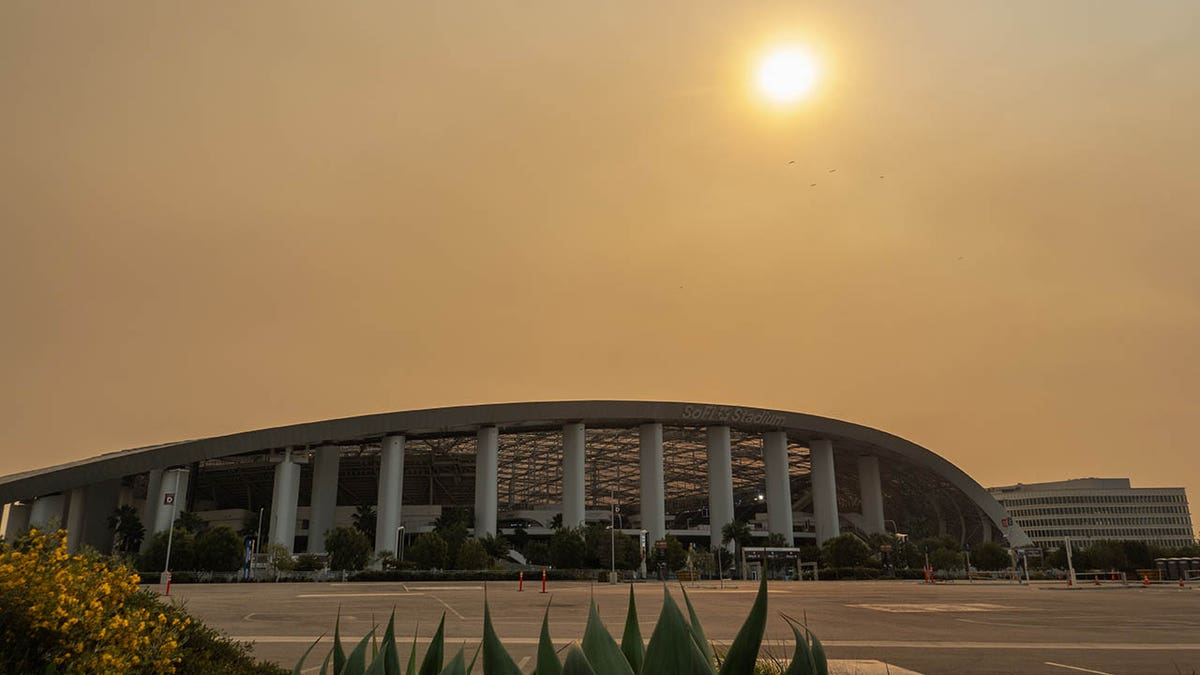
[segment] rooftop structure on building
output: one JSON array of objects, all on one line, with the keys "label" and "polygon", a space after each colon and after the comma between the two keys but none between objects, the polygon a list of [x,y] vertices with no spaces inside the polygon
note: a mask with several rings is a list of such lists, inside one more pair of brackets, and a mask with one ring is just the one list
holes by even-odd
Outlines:
[{"label": "rooftop structure on building", "polygon": [[1128,478],[1081,478],[1061,481],[993,487],[988,490],[1038,546],[1057,549],[1068,538],[1076,545],[1101,540],[1138,541],[1161,547],[1177,547],[1192,545],[1195,540],[1185,489],[1180,487],[1154,488],[1134,488]]}]

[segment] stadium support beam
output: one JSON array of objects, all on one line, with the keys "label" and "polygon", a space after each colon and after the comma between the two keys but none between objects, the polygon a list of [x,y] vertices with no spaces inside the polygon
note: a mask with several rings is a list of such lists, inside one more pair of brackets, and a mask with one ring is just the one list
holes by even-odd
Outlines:
[{"label": "stadium support beam", "polygon": [[6,540],[11,541],[20,536],[26,534],[30,527],[31,504],[25,503],[12,503],[9,506],[7,526],[5,527],[4,536]]},{"label": "stadium support beam", "polygon": [[64,495],[59,494],[40,497],[33,501],[29,524],[30,527],[45,530],[52,524],[61,527],[65,501]]},{"label": "stadium support beam", "polygon": [[90,547],[105,555],[111,552],[114,535],[108,528],[107,519],[113,515],[120,503],[122,484],[121,479],[117,478],[92,484],[86,487],[86,496],[87,512],[84,517],[84,525],[81,543]]},{"label": "stadium support beam", "polygon": [[640,484],[641,528],[647,531],[647,538],[650,545],[659,540],[665,538],[665,501],[663,455],[663,428],[661,423],[641,424],[639,431],[640,449]]},{"label": "stadium support beam", "polygon": [[583,423],[571,423],[563,426],[563,469],[562,490],[563,502],[562,523],[564,528],[572,528],[583,527],[585,518],[585,431]]},{"label": "stadium support beam", "polygon": [[325,551],[324,541],[326,532],[333,527],[337,499],[338,477],[340,462],[340,448],[336,446],[324,446],[316,449],[313,456],[312,488],[307,543],[307,552],[318,553]]},{"label": "stadium support beam", "polygon": [[474,537],[481,538],[496,534],[498,510],[498,429],[494,426],[487,426],[479,429],[477,435],[476,477],[475,494],[475,526]]},{"label": "stadium support beam", "polygon": [[160,469],[151,469],[147,475],[147,497],[143,508],[142,521],[146,533],[141,546],[142,552],[148,548],[152,540],[158,517],[158,506],[160,502],[161,486],[164,471]]},{"label": "stadium support beam", "polygon": [[860,485],[860,495],[864,528],[868,534],[883,533],[885,528],[880,473],[878,457],[871,455],[860,455],[858,459],[858,469]]},{"label": "stadium support beam", "polygon": [[[722,546],[722,528],[734,519],[732,480],[731,449],[730,430],[728,426],[712,426],[707,428],[707,451],[709,486],[709,502],[710,542],[713,551]],[[729,542],[728,550],[733,551],[733,542]]]},{"label": "stadium support beam", "polygon": [[766,497],[768,512],[768,528],[770,532],[782,535],[786,540],[786,546],[792,546],[794,538],[787,433],[782,431],[768,431],[763,436],[763,447],[765,467]]},{"label": "stadium support beam", "polygon": [[816,527],[817,545],[840,534],[836,484],[832,442],[824,439],[815,439],[810,442],[810,454],[814,519]]},{"label": "stadium support beam", "polygon": [[280,463],[275,467],[274,485],[271,512],[269,541],[274,545],[282,546],[290,553],[294,552],[294,548],[300,478],[301,473],[299,465],[293,461],[292,448],[287,448]]},{"label": "stadium support beam", "polygon": [[67,550],[72,553],[78,551],[83,535],[85,524],[85,518],[88,508],[86,492],[85,488],[75,488],[68,493],[66,522],[64,524],[67,534],[66,540]]},{"label": "stadium support beam", "polygon": [[402,522],[402,501],[404,470],[404,458],[406,439],[402,434],[384,437],[381,446],[381,459],[378,489],[377,522],[375,548],[376,552],[391,551],[398,556],[397,534]]},{"label": "stadium support beam", "polygon": [[156,516],[154,527],[147,534],[147,540],[155,534],[165,531],[172,527],[173,521],[186,507],[189,482],[189,470],[181,468],[175,468],[163,473],[156,501]]}]

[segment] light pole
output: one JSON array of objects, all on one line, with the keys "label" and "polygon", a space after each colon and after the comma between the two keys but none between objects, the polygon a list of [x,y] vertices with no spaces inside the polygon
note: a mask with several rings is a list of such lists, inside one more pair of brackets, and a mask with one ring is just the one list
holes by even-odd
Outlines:
[{"label": "light pole", "polygon": [[396,542],[397,540],[397,554],[400,561],[404,561],[404,538],[405,526],[402,525],[397,528]]},{"label": "light pole", "polygon": [[166,578],[166,586],[165,595],[169,595],[170,583],[170,557],[172,548],[174,524],[176,516],[177,503],[180,480],[180,474],[188,470],[185,468],[180,468],[175,470],[175,486],[171,501],[171,516],[168,529],[168,539],[165,558],[164,569],[164,575]]}]

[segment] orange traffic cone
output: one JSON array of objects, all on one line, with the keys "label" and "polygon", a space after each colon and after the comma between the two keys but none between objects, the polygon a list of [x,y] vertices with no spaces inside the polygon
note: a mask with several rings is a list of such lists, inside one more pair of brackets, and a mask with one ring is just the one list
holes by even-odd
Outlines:
[{"label": "orange traffic cone", "polygon": [[1148,576],[1143,576],[1143,586],[1145,587],[1149,587],[1150,585],[1150,580],[1149,582]]},{"label": "orange traffic cone", "polygon": [[523,571],[519,571],[519,583],[518,592],[523,591]]}]

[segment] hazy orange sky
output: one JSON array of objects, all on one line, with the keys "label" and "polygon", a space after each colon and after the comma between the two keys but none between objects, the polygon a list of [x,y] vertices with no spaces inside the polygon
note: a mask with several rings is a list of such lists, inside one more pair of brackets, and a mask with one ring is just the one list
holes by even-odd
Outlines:
[{"label": "hazy orange sky", "polygon": [[[1185,486],[1200,501],[1195,425],[1200,390],[1200,2],[780,3],[52,3],[14,0],[0,4],[0,373],[0,475],[148,443],[363,413],[484,402],[580,398],[677,399],[773,407],[847,419],[902,435],[949,458],[985,485],[1091,476],[1130,476],[1140,486]],[[755,58],[781,40],[806,44],[821,64],[814,97],[788,111],[766,106],[749,88]]]}]

